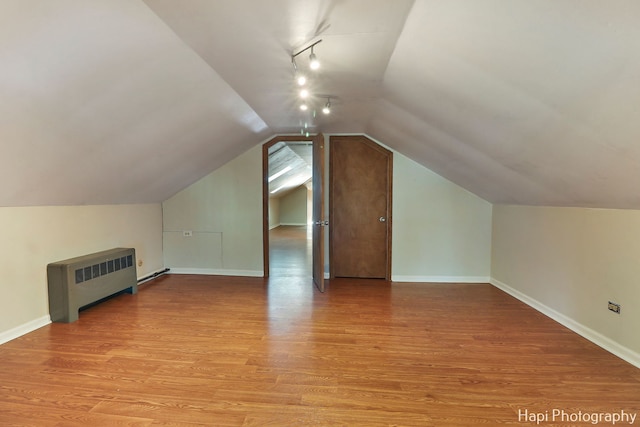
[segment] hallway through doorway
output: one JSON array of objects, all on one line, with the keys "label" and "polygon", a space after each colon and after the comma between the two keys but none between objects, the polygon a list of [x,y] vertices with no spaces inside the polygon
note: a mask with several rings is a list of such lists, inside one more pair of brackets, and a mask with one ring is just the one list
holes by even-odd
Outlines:
[{"label": "hallway through doorway", "polygon": [[300,277],[309,278],[312,274],[312,241],[311,228],[306,226],[285,226],[281,225],[269,231],[269,251],[270,249],[269,263],[270,275],[273,277]]}]

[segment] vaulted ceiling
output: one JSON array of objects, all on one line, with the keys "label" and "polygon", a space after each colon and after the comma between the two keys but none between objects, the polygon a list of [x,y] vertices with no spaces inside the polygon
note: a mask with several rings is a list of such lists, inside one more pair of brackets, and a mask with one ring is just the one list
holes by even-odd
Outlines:
[{"label": "vaulted ceiling", "polygon": [[[446,0],[55,0],[2,0],[0,10],[0,206],[133,203],[160,202],[273,134],[309,132],[365,133],[491,202],[543,205],[584,206],[640,209],[640,25],[640,3],[635,0]],[[290,55],[320,40],[313,50],[323,64],[311,85],[316,112],[331,96],[332,112],[328,115],[299,112]],[[300,69],[307,67],[306,52],[296,58]]]}]

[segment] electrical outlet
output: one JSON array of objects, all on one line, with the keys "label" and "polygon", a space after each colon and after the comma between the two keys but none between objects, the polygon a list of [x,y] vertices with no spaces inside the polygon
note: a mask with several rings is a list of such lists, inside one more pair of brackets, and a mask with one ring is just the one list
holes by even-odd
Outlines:
[{"label": "electrical outlet", "polygon": [[190,230],[186,230],[184,231],[183,232],[183,237],[191,237],[193,236],[193,232]]},{"label": "electrical outlet", "polygon": [[621,305],[610,301],[608,303],[608,309],[613,312],[619,314],[620,314],[621,310]]}]

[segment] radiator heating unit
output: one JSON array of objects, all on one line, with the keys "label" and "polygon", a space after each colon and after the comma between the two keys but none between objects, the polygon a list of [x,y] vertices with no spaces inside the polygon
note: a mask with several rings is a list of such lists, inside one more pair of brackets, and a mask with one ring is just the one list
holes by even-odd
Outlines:
[{"label": "radiator heating unit", "polygon": [[127,291],[132,294],[137,294],[137,281],[135,248],[115,248],[112,249],[48,264],[47,269],[50,318],[54,322],[73,322],[77,320],[81,308],[122,291]]}]

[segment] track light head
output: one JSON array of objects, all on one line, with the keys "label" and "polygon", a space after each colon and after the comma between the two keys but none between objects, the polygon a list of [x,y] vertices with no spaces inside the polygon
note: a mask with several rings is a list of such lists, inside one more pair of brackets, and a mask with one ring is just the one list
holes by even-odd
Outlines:
[{"label": "track light head", "polygon": [[313,50],[313,45],[311,48],[311,53],[309,57],[309,66],[312,70],[316,70],[320,68],[320,63],[317,58]]},{"label": "track light head", "polygon": [[295,76],[296,81],[299,86],[304,86],[306,83],[306,76],[299,70],[295,59],[295,55],[292,55],[291,60],[293,68],[294,68]]},{"label": "track light head", "polygon": [[309,62],[309,66],[312,70],[316,70],[320,67],[320,63],[315,55],[314,50],[315,45],[316,45],[323,41],[320,39],[303,49],[297,52],[293,53],[291,57],[294,68],[297,72],[297,65],[295,62],[295,58],[299,55],[308,50],[310,50]]},{"label": "track light head", "polygon": [[323,106],[322,112],[326,115],[330,114],[331,110],[331,107],[330,98],[327,98],[327,102],[324,107]]}]

